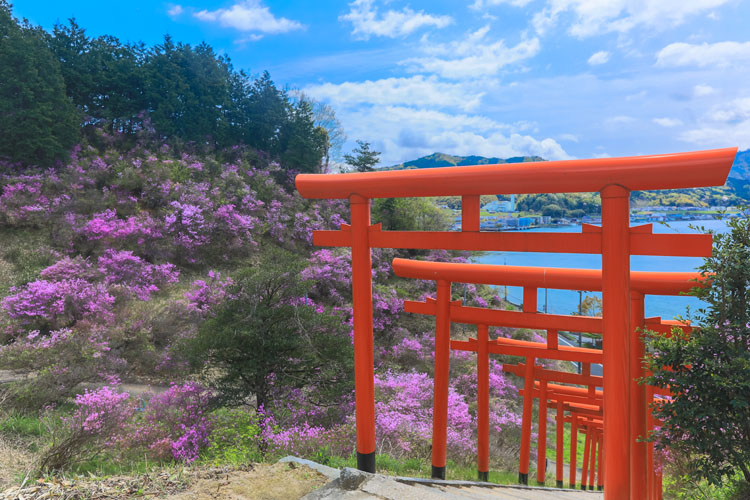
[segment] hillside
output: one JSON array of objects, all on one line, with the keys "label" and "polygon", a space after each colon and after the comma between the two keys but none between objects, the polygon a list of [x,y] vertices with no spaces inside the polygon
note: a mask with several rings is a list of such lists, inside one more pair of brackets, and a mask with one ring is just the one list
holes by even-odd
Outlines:
[{"label": "hillside", "polygon": [[476,155],[464,156],[457,156],[437,152],[411,161],[404,162],[404,163],[383,168],[383,170],[404,170],[442,167],[493,164],[518,163],[545,161],[543,158],[536,156],[511,157],[507,158],[492,157],[488,158]]},{"label": "hillside", "polygon": [[750,182],[750,150],[747,150],[738,152],[728,178],[735,180],[744,180]]}]

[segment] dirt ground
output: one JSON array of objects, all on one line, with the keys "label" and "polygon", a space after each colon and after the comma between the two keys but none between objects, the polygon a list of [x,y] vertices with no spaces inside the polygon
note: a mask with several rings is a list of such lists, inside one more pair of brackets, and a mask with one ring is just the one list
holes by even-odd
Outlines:
[{"label": "dirt ground", "polygon": [[[328,481],[326,477],[308,467],[292,463],[248,465],[240,468],[229,468],[194,467],[181,470],[163,470],[140,476],[115,476],[104,478],[85,478],[41,480],[22,486],[12,486],[4,491],[0,490],[0,500],[39,500],[53,498],[70,500],[87,499],[105,499],[122,500],[136,498],[153,498],[169,500],[200,500],[217,499],[240,500],[296,500],[322,486]],[[0,462],[0,472],[7,465],[12,465],[9,458],[6,462]],[[10,480],[17,479],[18,475],[11,475]]]},{"label": "dirt ground", "polygon": [[[20,445],[13,442],[6,437],[0,435],[0,492],[11,486],[14,483],[18,481],[29,468],[34,457]],[[2,494],[0,493],[0,499]]]},{"label": "dirt ground", "polygon": [[240,500],[250,499],[255,500],[296,500],[316,489],[321,487],[329,480],[324,476],[308,467],[289,463],[280,463],[271,465],[256,466],[252,471],[228,474],[223,478],[199,481],[187,490],[178,494],[164,497],[168,500],[200,500],[217,499]]}]

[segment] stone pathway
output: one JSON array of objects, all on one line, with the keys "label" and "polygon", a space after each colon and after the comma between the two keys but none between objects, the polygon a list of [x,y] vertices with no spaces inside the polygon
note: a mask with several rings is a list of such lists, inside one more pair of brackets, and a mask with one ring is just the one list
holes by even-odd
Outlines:
[{"label": "stone pathway", "polygon": [[310,467],[334,479],[323,487],[304,496],[301,500],[470,500],[572,500],[576,499],[593,500],[603,500],[603,492],[564,489],[500,485],[467,481],[445,481],[387,476],[378,474],[371,474],[348,468],[343,469],[336,478],[337,470],[293,457],[287,457],[281,460],[296,462]]}]

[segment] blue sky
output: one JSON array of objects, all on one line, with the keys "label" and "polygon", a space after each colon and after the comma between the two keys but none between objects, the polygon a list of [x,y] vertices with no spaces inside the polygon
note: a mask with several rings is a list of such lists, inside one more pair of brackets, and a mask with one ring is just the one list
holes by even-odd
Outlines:
[{"label": "blue sky", "polygon": [[296,89],[333,106],[349,138],[343,150],[351,150],[356,139],[369,140],[382,155],[383,164],[393,164],[434,152],[491,156],[537,155],[552,159],[653,154],[731,146],[750,149],[750,2],[738,0],[329,0],[131,1],[127,2],[17,0],[13,12],[47,28],[74,16],[90,35],[112,34],[123,40],[158,44],[166,32],[181,41],[195,44],[204,41],[230,56],[235,66],[255,74],[267,69],[277,84]]}]

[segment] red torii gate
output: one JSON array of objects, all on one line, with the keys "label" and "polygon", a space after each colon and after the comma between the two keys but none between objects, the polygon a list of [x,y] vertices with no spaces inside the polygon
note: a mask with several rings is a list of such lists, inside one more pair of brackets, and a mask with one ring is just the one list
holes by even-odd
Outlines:
[{"label": "red torii gate", "polygon": [[[512,355],[526,357],[525,369],[519,371],[518,365],[505,365],[504,369],[525,378],[521,456],[519,467],[519,482],[527,484],[529,468],[532,398],[525,396],[532,392],[534,380],[562,382],[589,386],[588,395],[575,387],[568,390],[569,394],[581,393],[586,397],[594,397],[594,386],[603,387],[603,377],[590,377],[590,363],[602,363],[602,350],[558,345],[558,330],[602,333],[601,318],[537,313],[537,288],[602,290],[602,271],[589,269],[567,269],[417,261],[397,258],[392,262],[395,274],[402,277],[435,281],[444,285],[438,288],[438,297],[421,302],[405,301],[405,311],[436,316],[436,353],[441,349],[440,342],[450,342],[450,348],[476,352],[478,371],[478,470],[480,479],[486,478],[488,469],[488,407],[487,370],[489,353]],[[638,440],[647,436],[646,388],[636,381],[646,374],[640,362],[645,354],[638,330],[645,327],[668,335],[674,326],[689,331],[689,327],[677,321],[663,321],[659,318],[644,318],[644,295],[679,295],[700,284],[701,274],[696,272],[630,272],[631,294],[631,333],[629,337],[631,351],[638,353],[631,368],[630,403],[630,471],[633,482],[633,495],[644,499],[647,495],[647,486],[652,480],[648,471],[654,468],[648,461],[647,444]],[[452,282],[498,285],[523,286],[523,311],[504,311],[462,306],[460,301],[452,301],[447,309],[436,307],[441,302],[441,292],[449,295]],[[440,409],[447,404],[448,370],[445,364],[440,372],[436,362],[433,449],[433,469],[442,474],[445,463],[445,423]],[[486,325],[547,329],[547,344],[499,338],[489,342]],[[577,361],[583,362],[586,372],[582,375],[546,370],[534,366],[537,358]],[[462,341],[451,341],[437,331],[449,332],[450,322],[474,324],[477,328],[477,337]],[[546,402],[540,397],[540,431],[547,426],[541,415],[546,413]],[[537,482],[544,483],[543,461],[537,469]],[[540,434],[539,449],[547,448]]]},{"label": "red torii gate", "polygon": [[[346,199],[350,201],[351,223],[336,231],[315,231],[315,245],[352,247],[352,281],[353,293],[357,446],[358,468],[371,472],[375,470],[375,439],[372,316],[371,247],[422,249],[528,251],[571,253],[598,253],[602,254],[605,393],[604,412],[608,424],[604,431],[606,498],[631,499],[631,479],[629,457],[630,427],[629,403],[622,412],[620,401],[628,402],[632,358],[629,343],[630,321],[630,255],[708,256],[712,252],[710,235],[665,235],[629,229],[629,192],[636,190],[672,189],[724,185],[738,148],[712,150],[662,155],[530,163],[519,165],[488,165],[417,170],[356,173],[331,175],[301,174],[296,177],[297,190],[305,198]],[[583,233],[486,233],[479,230],[480,194],[562,193],[566,192],[599,192],[602,200],[602,228],[584,228]],[[462,196],[462,228],[460,232],[382,231],[380,225],[370,225],[370,202],[371,198],[422,197],[429,196]],[[441,352],[435,355],[443,364],[447,353]]]}]

